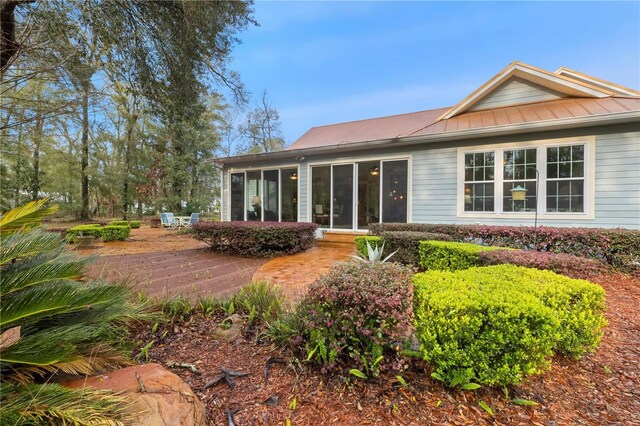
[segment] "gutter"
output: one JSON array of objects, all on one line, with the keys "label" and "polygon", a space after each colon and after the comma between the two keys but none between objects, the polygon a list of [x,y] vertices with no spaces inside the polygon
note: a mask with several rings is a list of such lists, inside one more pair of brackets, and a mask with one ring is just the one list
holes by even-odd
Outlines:
[{"label": "gutter", "polygon": [[593,115],[588,116],[517,124],[465,130],[427,135],[405,136],[387,139],[380,139],[350,143],[348,142],[332,145],[280,151],[231,157],[224,157],[207,160],[219,165],[241,163],[253,161],[282,159],[294,157],[302,162],[307,155],[313,155],[325,153],[345,152],[377,147],[390,146],[408,146],[425,143],[432,143],[453,141],[467,139],[474,137],[486,137],[528,133],[541,131],[570,129],[575,128],[636,122],[640,123],[640,110],[620,113]]}]

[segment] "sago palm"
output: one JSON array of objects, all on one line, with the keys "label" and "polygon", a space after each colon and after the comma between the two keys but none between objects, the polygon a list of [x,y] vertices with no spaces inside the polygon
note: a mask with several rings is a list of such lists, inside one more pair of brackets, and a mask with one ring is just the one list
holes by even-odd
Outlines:
[{"label": "sago palm", "polygon": [[123,417],[122,400],[103,392],[89,391],[73,391],[51,383],[57,373],[90,374],[127,362],[114,344],[121,335],[119,331],[127,322],[144,316],[144,307],[132,302],[128,288],[124,285],[95,281],[83,281],[82,271],[90,259],[80,257],[66,250],[64,241],[56,234],[44,232],[39,226],[42,218],[56,209],[46,208],[44,199],[10,211],[0,219],[0,371],[2,384],[0,390],[0,424],[35,424],[52,423],[75,424],[118,423]]}]

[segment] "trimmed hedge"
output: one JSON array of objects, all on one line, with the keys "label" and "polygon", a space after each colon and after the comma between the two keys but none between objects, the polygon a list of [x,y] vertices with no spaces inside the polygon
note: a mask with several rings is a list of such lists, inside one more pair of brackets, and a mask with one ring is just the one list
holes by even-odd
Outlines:
[{"label": "trimmed hedge", "polygon": [[109,226],[128,226],[133,229],[135,229],[140,228],[141,224],[141,221],[137,220],[120,220],[118,221],[113,221],[109,223]]},{"label": "trimmed hedge", "polygon": [[420,266],[426,270],[445,270],[449,271],[469,268],[480,265],[479,256],[480,252],[497,251],[502,251],[506,248],[482,246],[475,244],[454,242],[434,241],[421,241],[419,246]]},{"label": "trimmed hedge", "polygon": [[511,264],[526,267],[552,271],[556,273],[579,279],[588,279],[595,276],[609,272],[610,268],[607,264],[593,259],[584,258],[572,255],[544,252],[517,250],[499,250],[495,251],[485,251],[478,254],[479,260],[479,264],[484,266],[506,264]]},{"label": "trimmed hedge", "polygon": [[300,304],[299,309],[305,325],[302,338],[306,357],[323,366],[323,371],[356,368],[366,375],[377,376],[380,370],[384,370],[391,365],[391,359],[383,356],[395,354],[394,346],[403,343],[411,333],[413,314],[411,278],[413,273],[412,268],[391,262],[345,262],[338,265],[311,285],[307,294]]},{"label": "trimmed hedge", "polygon": [[192,226],[194,237],[208,244],[211,249],[219,252],[248,257],[267,257],[279,254],[292,254],[311,248],[315,243],[315,232],[317,225],[313,223],[279,222],[219,222],[201,221]]},{"label": "trimmed hedge", "polygon": [[104,242],[124,240],[129,237],[131,230],[130,226],[115,226],[109,225],[102,227],[97,224],[92,224],[88,225],[81,225],[71,228],[66,231],[66,238],[67,242],[73,242],[74,238],[80,235],[89,236],[93,236],[97,239],[101,238]]},{"label": "trimmed hedge", "polygon": [[367,255],[366,240],[373,247],[382,244],[383,241],[385,245],[385,253],[389,254],[393,252],[397,253],[389,260],[391,261],[414,266],[419,266],[420,262],[419,246],[421,241],[432,240],[447,241],[451,241],[451,237],[445,234],[439,234],[422,232],[406,231],[385,231],[374,237],[370,235],[366,236],[356,237],[356,248],[360,254]]},{"label": "trimmed hedge", "polygon": [[124,226],[109,225],[101,228],[102,234],[102,239],[104,242],[115,241],[122,241],[129,237],[131,231],[130,227],[126,225]]},{"label": "trimmed hedge", "polygon": [[550,272],[508,265],[473,268],[456,272],[430,271],[414,275],[414,305],[416,332],[424,359],[434,365],[436,377],[453,386],[470,382],[491,385],[504,385],[518,383],[527,375],[536,374],[548,367],[551,354],[555,351],[576,357],[595,349],[599,343],[605,321],[603,314],[605,305],[604,292],[601,287],[583,280],[575,280]]},{"label": "trimmed hedge", "polygon": [[88,236],[93,236],[97,239],[102,237],[102,229],[99,224],[90,224],[88,225],[80,225],[66,230],[66,235],[65,237],[67,242],[73,242],[74,238],[79,235]]},{"label": "trimmed hedge", "polygon": [[366,257],[368,253],[367,244],[367,241],[371,247],[375,248],[382,244],[383,242],[382,238],[377,236],[370,236],[359,236],[355,237],[356,250],[362,255]]},{"label": "trimmed hedge", "polygon": [[[570,228],[538,227],[536,250],[568,254],[600,260],[617,267],[633,267],[634,262],[640,262],[640,231],[620,229]],[[485,245],[509,247],[519,249],[526,247],[533,248],[534,233],[532,227],[497,226],[479,225],[422,224],[373,224],[369,226],[370,234],[379,235],[385,231],[412,231],[448,234],[454,241],[461,242],[478,241]]]}]

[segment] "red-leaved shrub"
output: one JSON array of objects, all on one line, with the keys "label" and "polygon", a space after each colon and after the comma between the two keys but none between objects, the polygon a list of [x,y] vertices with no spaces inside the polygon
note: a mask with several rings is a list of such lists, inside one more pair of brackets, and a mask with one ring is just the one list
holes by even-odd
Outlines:
[{"label": "red-leaved shrub", "polygon": [[549,270],[572,278],[585,279],[608,272],[609,267],[605,264],[596,260],[578,257],[573,255],[521,250],[498,250],[478,253],[479,263],[484,266],[506,264],[510,264],[532,268]]},{"label": "red-leaved shrub", "polygon": [[365,374],[377,375],[380,369],[385,369],[390,363],[390,359],[383,358],[393,352],[393,343],[403,343],[411,333],[413,313],[412,300],[412,269],[397,263],[387,262],[347,262],[339,265],[313,283],[299,307],[306,323],[304,340],[306,357],[322,365],[324,371],[341,367],[358,369]]},{"label": "red-leaved shrub", "polygon": [[293,254],[311,248],[315,242],[315,232],[317,225],[313,223],[265,222],[213,222],[201,221],[193,225],[193,237],[206,243],[215,251],[247,257],[266,257],[279,254]]},{"label": "red-leaved shrub", "polygon": [[474,225],[429,224],[374,224],[369,226],[370,234],[379,235],[385,231],[406,231],[440,233],[449,235],[456,242],[476,242],[484,245],[499,246],[521,249],[526,247],[540,251],[569,254],[603,261],[617,267],[632,269],[640,263],[640,231],[620,229],[538,227],[535,248],[534,243],[535,233],[532,227]]}]

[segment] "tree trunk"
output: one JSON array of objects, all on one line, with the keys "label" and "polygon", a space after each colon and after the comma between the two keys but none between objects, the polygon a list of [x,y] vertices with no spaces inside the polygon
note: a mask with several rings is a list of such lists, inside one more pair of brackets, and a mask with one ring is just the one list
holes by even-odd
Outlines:
[{"label": "tree trunk", "polygon": [[39,197],[40,189],[40,171],[39,167],[40,163],[40,152],[42,143],[43,135],[44,118],[42,112],[42,94],[40,91],[37,98],[37,108],[35,126],[34,137],[33,160],[33,175],[31,183],[31,190],[32,200],[36,201]]},{"label": "tree trunk", "polygon": [[89,219],[89,182],[88,175],[89,145],[88,136],[89,130],[89,123],[88,112],[90,81],[83,81],[82,86],[82,127],[81,150],[81,192],[82,204],[80,218],[83,219]]},{"label": "tree trunk", "polygon": [[23,126],[19,126],[17,142],[16,151],[16,160],[15,171],[16,177],[15,182],[14,205],[13,207],[17,207],[21,204],[20,195],[21,184],[20,184],[22,164],[22,148]]},{"label": "tree trunk", "polygon": [[135,117],[130,117],[127,121],[127,128],[125,137],[124,154],[125,160],[123,188],[123,219],[128,221],[129,206],[130,202],[129,191],[130,167],[131,161],[131,143],[135,121]]}]

